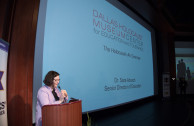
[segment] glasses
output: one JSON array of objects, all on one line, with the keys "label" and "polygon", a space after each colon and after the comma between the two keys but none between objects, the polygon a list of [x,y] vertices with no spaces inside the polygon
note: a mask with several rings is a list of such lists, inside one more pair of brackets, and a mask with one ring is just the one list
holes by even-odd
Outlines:
[{"label": "glasses", "polygon": [[54,79],[54,81],[60,81],[60,79]]}]

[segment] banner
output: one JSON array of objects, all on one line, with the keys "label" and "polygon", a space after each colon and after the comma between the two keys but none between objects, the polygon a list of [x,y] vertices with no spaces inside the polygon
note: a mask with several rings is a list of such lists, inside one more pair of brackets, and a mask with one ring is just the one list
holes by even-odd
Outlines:
[{"label": "banner", "polygon": [[6,87],[7,81],[6,83],[7,79],[7,64],[8,54],[9,44],[3,40],[1,38],[0,40],[0,126],[8,126],[7,113],[7,99],[6,92],[7,88]]}]

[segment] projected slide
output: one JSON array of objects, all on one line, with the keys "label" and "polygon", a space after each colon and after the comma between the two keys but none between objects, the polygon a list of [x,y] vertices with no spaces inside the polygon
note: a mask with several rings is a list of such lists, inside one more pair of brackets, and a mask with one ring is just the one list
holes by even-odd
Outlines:
[{"label": "projected slide", "polygon": [[89,0],[78,1],[70,0],[71,1],[57,0],[48,0],[47,5],[44,36],[43,59],[43,67],[42,80],[48,71],[54,70],[60,73],[60,85],[62,89],[66,89],[70,97],[73,97],[82,100],[82,111],[84,112],[96,110],[140,99],[154,95],[154,87],[152,47],[151,32],[124,13],[108,2],[100,0],[93,1]]}]

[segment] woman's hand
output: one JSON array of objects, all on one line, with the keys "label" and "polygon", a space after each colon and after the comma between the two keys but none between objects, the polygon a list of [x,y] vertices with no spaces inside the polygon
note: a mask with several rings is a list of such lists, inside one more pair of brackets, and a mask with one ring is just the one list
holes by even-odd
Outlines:
[{"label": "woman's hand", "polygon": [[61,90],[61,92],[65,99],[67,97],[68,95],[66,91],[67,90]]},{"label": "woman's hand", "polygon": [[65,99],[64,95],[61,95],[59,98],[59,102],[60,100],[62,104],[64,101],[64,97]]}]

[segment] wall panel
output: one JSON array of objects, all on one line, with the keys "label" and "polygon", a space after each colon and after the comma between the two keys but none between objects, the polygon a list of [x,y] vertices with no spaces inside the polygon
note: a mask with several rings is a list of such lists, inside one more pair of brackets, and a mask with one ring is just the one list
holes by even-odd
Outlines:
[{"label": "wall panel", "polygon": [[23,0],[18,0],[11,3],[13,4],[9,4],[6,6],[12,7],[11,13],[12,12],[11,18],[9,17],[10,21],[8,22],[10,22],[9,26],[11,27],[9,31],[9,36],[4,36],[7,37],[7,42],[9,39],[10,46],[8,62],[8,70],[7,93],[8,115],[8,122],[9,126],[27,126],[32,125],[32,101],[33,73],[34,53],[36,29],[37,20],[39,4],[39,0],[33,0],[29,1]]}]

